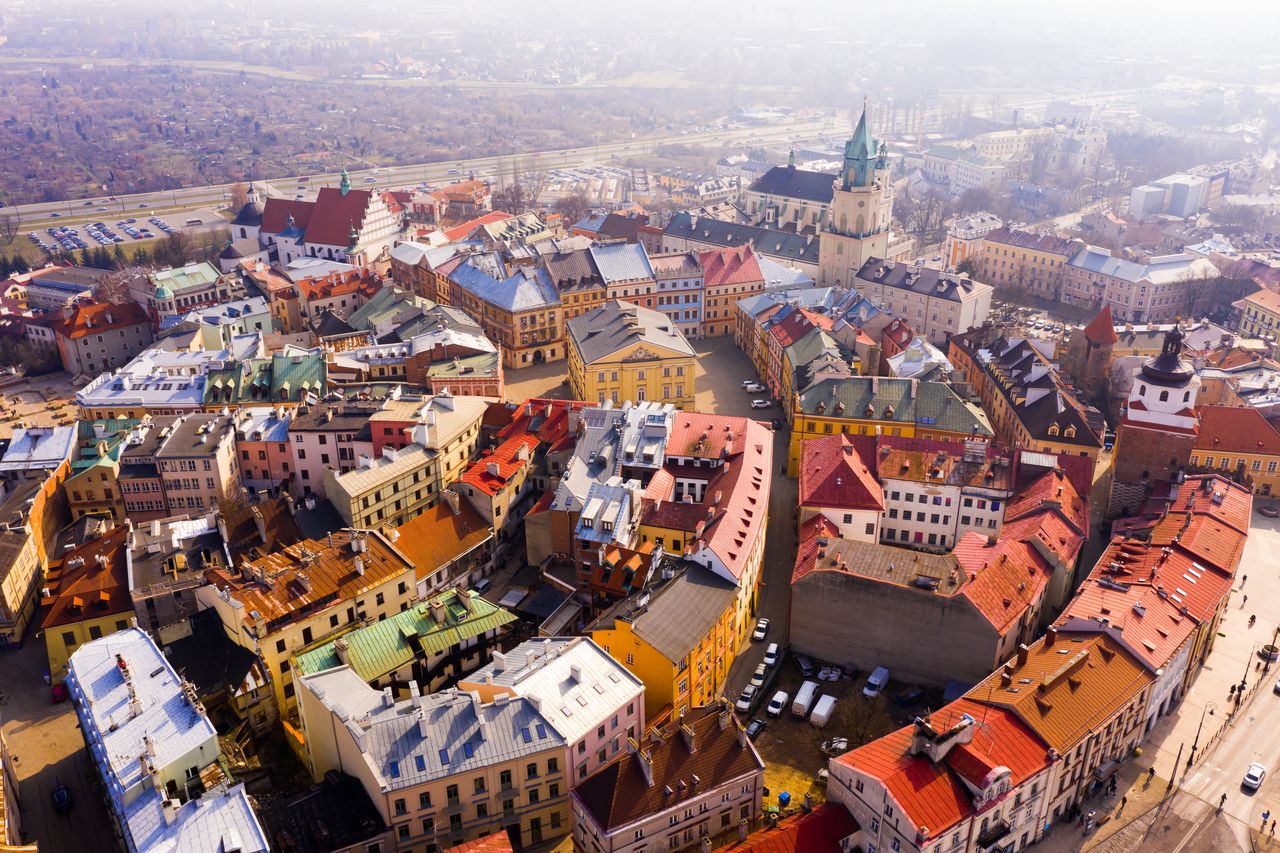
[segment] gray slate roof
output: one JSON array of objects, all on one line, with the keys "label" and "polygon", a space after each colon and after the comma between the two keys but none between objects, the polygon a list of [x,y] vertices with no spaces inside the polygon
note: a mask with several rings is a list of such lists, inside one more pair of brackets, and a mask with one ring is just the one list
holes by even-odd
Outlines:
[{"label": "gray slate roof", "polygon": [[[583,315],[569,320],[566,325],[572,341],[586,364],[590,364],[635,343],[639,343],[684,355],[694,356],[694,350],[675,325],[665,314],[624,301],[612,300]],[[670,352],[658,353],[666,357]]]},{"label": "gray slate roof", "polygon": [[687,212],[680,212],[674,215],[664,230],[664,234],[676,239],[683,239],[725,247],[749,245],[758,253],[787,261],[816,265],[819,261],[819,240],[811,235],[802,235],[736,223],[730,223],[705,217],[696,217]]}]

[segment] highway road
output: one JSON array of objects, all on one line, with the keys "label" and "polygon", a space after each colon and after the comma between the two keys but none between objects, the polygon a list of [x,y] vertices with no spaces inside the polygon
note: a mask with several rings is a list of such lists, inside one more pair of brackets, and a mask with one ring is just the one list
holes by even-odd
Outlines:
[{"label": "highway road", "polygon": [[[415,185],[421,183],[438,184],[460,179],[473,172],[479,177],[493,177],[509,171],[514,160],[522,171],[588,166],[606,162],[616,157],[650,154],[662,145],[728,143],[773,144],[797,142],[850,131],[845,114],[814,120],[798,120],[781,124],[640,138],[573,148],[349,171],[354,188],[383,189]],[[95,219],[102,215],[151,208],[176,212],[224,202],[229,196],[231,183],[127,195],[22,205],[5,209],[19,213],[24,231],[71,219]],[[312,191],[322,186],[338,184],[339,173],[314,174],[268,178],[265,183],[287,189],[290,198],[302,184]]]}]

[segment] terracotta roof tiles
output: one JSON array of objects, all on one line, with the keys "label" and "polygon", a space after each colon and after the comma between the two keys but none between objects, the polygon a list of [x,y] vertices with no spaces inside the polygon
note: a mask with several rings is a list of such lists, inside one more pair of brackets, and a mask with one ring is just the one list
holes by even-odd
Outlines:
[{"label": "terracotta roof tiles", "polygon": [[[879,482],[863,460],[863,453],[857,445],[856,438],[842,433],[803,442],[800,468],[798,502],[801,507],[825,507],[879,511],[884,509],[883,493]],[[874,454],[874,445],[869,441],[863,443]]]}]

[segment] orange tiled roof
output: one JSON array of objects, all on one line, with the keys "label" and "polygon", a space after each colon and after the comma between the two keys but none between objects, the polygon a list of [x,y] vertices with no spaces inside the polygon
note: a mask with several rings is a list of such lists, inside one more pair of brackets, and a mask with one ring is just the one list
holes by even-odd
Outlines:
[{"label": "orange tiled roof", "polygon": [[447,500],[441,500],[437,505],[396,528],[395,545],[416,567],[416,578],[422,579],[481,544],[492,535],[492,528],[467,500],[459,500],[457,513]]},{"label": "orange tiled roof", "polygon": [[1031,645],[1024,664],[1013,658],[966,694],[973,701],[1010,710],[1050,746],[1064,753],[1116,712],[1153,681],[1153,677],[1132,654],[1106,635],[1084,636],[1058,636],[1052,631]]},{"label": "orange tiled roof", "polygon": [[1027,543],[1003,537],[993,543],[984,535],[969,530],[956,544],[953,554],[970,579],[959,590],[1001,635],[1016,627],[1027,611],[1039,602],[1052,574],[1052,568],[1034,547]]},{"label": "orange tiled roof", "polygon": [[1096,563],[1090,577],[1124,583],[1144,583],[1166,594],[1179,608],[1186,607],[1188,615],[1203,622],[1212,619],[1220,603],[1230,590],[1232,583],[1230,576],[1198,562],[1179,546],[1169,547],[1167,553],[1165,544],[1154,544],[1139,540],[1128,540],[1118,536],[1113,538]]},{"label": "orange tiled roof", "polygon": [[[244,574],[232,574],[218,568],[205,573],[210,582],[243,604],[244,622],[250,625],[266,623],[268,633],[272,622],[348,600],[391,579],[413,571],[413,564],[377,532],[366,534],[367,549],[359,553],[352,549],[353,531],[343,530],[324,540],[305,540],[244,564]],[[362,572],[357,570],[355,559],[361,557]]]},{"label": "orange tiled roof", "polygon": [[1146,584],[1116,584],[1091,576],[1081,586],[1056,623],[1061,632],[1114,630],[1118,639],[1153,672],[1167,665],[1195,630],[1200,621],[1181,612],[1179,606],[1165,596],[1160,596],[1154,587]]},{"label": "orange tiled roof", "polygon": [[338,296],[353,294],[361,290],[363,286],[373,283],[372,275],[363,269],[350,271],[329,273],[321,276],[299,278],[294,282],[302,296],[309,301],[328,299]]},{"label": "orange tiled roof", "polygon": [[1047,767],[1047,745],[1013,713],[996,707],[987,707],[969,698],[962,698],[929,715],[928,721],[936,731],[947,731],[966,716],[979,721],[970,744],[954,747],[942,761],[934,763],[927,755],[911,755],[910,750],[915,726],[905,727],[836,758],[834,762],[851,767],[881,781],[915,830],[927,829],[931,838],[939,838],[951,827],[974,814],[973,795],[964,780],[984,764],[997,763],[1010,769],[1010,787],[1019,785]]},{"label": "orange tiled roof", "polygon": [[46,630],[73,623],[107,616],[133,613],[126,562],[128,527],[120,526],[65,553],[60,562],[51,564],[44,583],[51,593],[40,602],[48,610],[41,627]]},{"label": "orange tiled roof", "polygon": [[69,322],[60,318],[50,324],[55,333],[71,339],[76,339],[92,334],[97,334],[149,323],[149,319],[144,309],[135,303],[128,302],[121,304],[103,303],[81,304],[74,308],[72,317]]},{"label": "orange tiled roof", "polygon": [[499,211],[491,211],[481,216],[445,230],[444,235],[448,241],[452,242],[463,239],[469,235],[476,229],[484,225],[500,222],[512,218],[512,214]]}]

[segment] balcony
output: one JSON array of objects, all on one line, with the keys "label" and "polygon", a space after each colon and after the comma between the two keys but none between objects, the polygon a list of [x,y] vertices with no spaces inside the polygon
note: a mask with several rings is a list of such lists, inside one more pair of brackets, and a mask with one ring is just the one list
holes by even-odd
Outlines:
[{"label": "balcony", "polygon": [[1008,822],[1002,820],[990,826],[977,837],[977,846],[978,853],[1011,853],[1017,840],[1011,837],[1011,828]]},{"label": "balcony", "polygon": [[465,804],[459,799],[449,798],[441,812],[446,815],[458,814],[465,808]]}]

